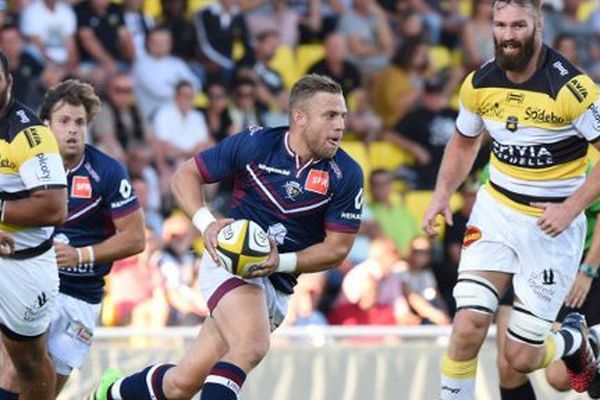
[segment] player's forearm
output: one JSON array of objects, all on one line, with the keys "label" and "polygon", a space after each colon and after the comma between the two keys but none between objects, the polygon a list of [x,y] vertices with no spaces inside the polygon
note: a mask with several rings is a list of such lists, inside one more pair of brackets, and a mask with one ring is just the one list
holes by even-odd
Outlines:
[{"label": "player's forearm", "polygon": [[470,172],[480,146],[480,138],[468,138],[456,132],[455,133],[446,147],[438,175],[435,191],[436,196],[448,199],[454,193]]},{"label": "player's forearm", "polygon": [[329,269],[339,266],[347,256],[350,250],[351,246],[332,246],[324,242],[309,247],[297,253],[297,263],[296,272],[301,273],[307,273],[323,271]]},{"label": "player's forearm", "polygon": [[190,159],[179,166],[173,176],[171,186],[173,194],[177,202],[191,219],[200,208],[204,206],[202,187],[203,183],[202,178],[197,168],[193,159]]},{"label": "player's forearm", "polygon": [[145,247],[145,234],[143,225],[134,229],[130,229],[116,233],[112,236],[104,241],[91,246],[94,253],[94,263],[104,263],[111,262],[137,254],[143,251]]},{"label": "player's forearm", "polygon": [[26,198],[15,200],[5,201],[2,207],[3,211],[1,219],[3,223],[27,227],[50,226],[54,226],[61,225],[67,216],[67,200],[65,187],[53,189],[41,190],[32,192],[31,196]]},{"label": "player's forearm", "polygon": [[585,263],[593,267],[598,268],[600,265],[600,223],[597,221],[595,226],[591,243],[584,260]]}]

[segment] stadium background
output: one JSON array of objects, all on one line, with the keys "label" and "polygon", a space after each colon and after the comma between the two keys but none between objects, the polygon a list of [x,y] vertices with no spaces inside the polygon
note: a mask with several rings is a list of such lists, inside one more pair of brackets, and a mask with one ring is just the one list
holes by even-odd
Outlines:
[{"label": "stadium background", "polygon": [[[300,283],[288,320],[276,337],[270,354],[251,376],[242,393],[242,399],[348,399],[433,399],[437,396],[439,360],[448,335],[453,306],[450,293],[457,263],[452,257],[462,239],[455,233],[432,243],[420,236],[420,221],[432,192],[430,171],[436,171],[456,105],[457,88],[463,76],[490,56],[490,3],[483,0],[293,0],[287,1],[239,0],[237,12],[226,35],[198,29],[212,17],[221,18],[224,11],[209,0],[122,0],[108,14],[122,15],[124,25],[110,23],[100,31],[77,3],[95,2],[98,7],[109,7],[104,0],[63,1],[75,22],[72,32],[62,35],[34,10],[38,0],[0,1],[0,48],[7,53],[15,80],[15,96],[36,109],[47,87],[69,76],[92,82],[103,99],[103,109],[90,133],[88,140],[127,164],[147,216],[149,247],[143,255],[117,263],[109,279],[100,330],[85,367],[74,375],[60,399],[81,399],[106,366],[118,366],[129,372],[154,361],[176,361],[207,312],[197,289],[198,257],[203,247],[187,220],[178,213],[168,192],[169,177],[177,163],[198,149],[206,148],[249,125],[285,123],[286,99],[293,82],[324,59],[319,68],[342,69],[339,78],[347,96],[350,113],[342,147],[359,162],[366,176],[367,198],[363,229],[348,261],[338,269]],[[600,14],[598,0],[558,0],[545,3],[545,42],[555,45],[596,80],[600,82]],[[87,28],[104,44],[111,28],[128,31],[134,53],[111,46],[112,64],[83,55],[80,42],[73,53],[65,49]],[[478,393],[480,399],[497,399],[497,375],[494,364],[495,349],[491,338],[482,353]],[[154,26],[166,27],[174,39],[165,55],[142,45]],[[454,212],[468,211],[466,203],[476,188],[477,174],[487,155],[485,148],[468,184],[452,199]],[[185,108],[185,92],[177,99],[175,87],[183,80],[192,82],[190,125],[173,116],[174,104]],[[226,211],[231,193],[231,184],[209,188],[208,196],[217,211]],[[564,398],[550,391],[536,374],[538,395],[545,399]],[[439,95],[444,109],[423,112],[428,96]],[[422,128],[446,133],[427,137]],[[438,118],[445,122],[432,128],[426,123]],[[595,163],[599,154],[591,149],[590,157]],[[375,172],[386,179],[368,179]],[[370,285],[358,284],[365,276]]]}]

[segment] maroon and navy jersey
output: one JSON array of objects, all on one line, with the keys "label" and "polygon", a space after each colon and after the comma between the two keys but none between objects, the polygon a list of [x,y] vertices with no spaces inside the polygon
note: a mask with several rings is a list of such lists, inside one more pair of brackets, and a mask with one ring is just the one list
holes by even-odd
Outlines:
[{"label": "maroon and navy jersey", "polygon": [[[71,246],[80,247],[97,244],[109,238],[116,233],[113,220],[121,218],[138,209],[140,206],[125,168],[121,163],[92,146],[86,145],[83,159],[79,164],[67,172],[68,196],[68,217],[64,225],[56,230],[56,240],[68,242]],[[60,279],[60,292],[91,303],[100,303],[103,295],[104,276],[110,272],[113,263],[97,263],[93,265],[82,265],[59,269]]]},{"label": "maroon and navy jersey", "polygon": [[[340,148],[332,159],[310,160],[303,164],[289,146],[289,133],[287,127],[273,128],[260,128],[254,127],[226,139],[216,146],[196,155],[196,164],[205,182],[212,183],[230,177],[234,177],[234,185],[232,205],[228,217],[235,219],[249,219],[255,221],[276,240],[279,252],[294,252],[324,241],[326,231],[356,233],[360,227],[363,196],[363,176],[361,167],[346,153]],[[276,273],[269,277],[275,288],[286,293],[292,293],[295,282],[295,275]]]}]

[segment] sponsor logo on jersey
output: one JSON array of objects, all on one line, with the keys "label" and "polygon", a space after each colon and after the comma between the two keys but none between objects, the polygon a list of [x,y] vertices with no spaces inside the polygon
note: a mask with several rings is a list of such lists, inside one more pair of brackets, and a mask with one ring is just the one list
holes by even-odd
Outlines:
[{"label": "sponsor logo on jersey", "polygon": [[554,162],[552,154],[550,150],[543,146],[529,146],[507,145],[503,145],[493,140],[492,147],[492,152],[498,159],[506,163],[513,165],[535,167],[540,167],[551,166]]},{"label": "sponsor logo on jersey", "polygon": [[554,284],[557,277],[558,271],[551,269],[547,269],[537,272],[531,272],[531,273],[527,281],[528,286],[529,286],[534,294],[540,299],[545,302],[550,303],[555,295],[556,291],[556,287]]},{"label": "sponsor logo on jersey", "polygon": [[23,132],[27,140],[28,144],[30,148],[33,148],[41,144],[41,138],[39,134],[36,129],[37,128],[31,127],[26,129]]},{"label": "sponsor logo on jersey", "polygon": [[76,198],[86,198],[88,199],[92,197],[92,186],[89,177],[77,175],[73,177],[71,188],[71,197]]},{"label": "sponsor logo on jersey", "polygon": [[16,164],[12,161],[11,160],[0,155],[0,168],[16,169]]},{"label": "sponsor logo on jersey", "polygon": [[295,201],[296,197],[301,194],[303,193],[303,189],[301,185],[301,184],[296,181],[288,181],[284,184],[284,188],[286,192],[286,198],[291,199],[289,200]]},{"label": "sponsor logo on jersey", "polygon": [[506,121],[506,129],[512,132],[515,132],[518,128],[518,118],[515,116],[509,116]]},{"label": "sponsor logo on jersey", "polygon": [[516,92],[509,92],[506,98],[507,102],[511,103],[522,104],[524,100],[524,94]]},{"label": "sponsor logo on jersey", "polygon": [[327,193],[329,182],[329,175],[327,171],[311,169],[306,180],[305,185],[305,189],[309,191],[324,195]]},{"label": "sponsor logo on jersey", "polygon": [[583,102],[588,95],[588,91],[577,79],[573,79],[566,84],[567,87],[578,101],[579,103]]},{"label": "sponsor logo on jersey", "polygon": [[330,160],[329,163],[331,169],[334,173],[336,176],[336,177],[338,180],[342,179],[343,175],[341,170],[339,166],[334,160]]},{"label": "sponsor logo on jersey", "polygon": [[531,120],[540,123],[562,124],[565,122],[565,118],[559,115],[557,115],[552,111],[542,109],[533,107],[527,107],[525,111],[526,116],[524,120]]},{"label": "sponsor logo on jersey", "polygon": [[598,108],[595,103],[591,103],[588,107],[594,120],[593,128],[597,131],[600,131],[600,110],[598,110]]},{"label": "sponsor logo on jersey", "polygon": [[278,174],[286,176],[290,176],[290,171],[285,169],[282,169],[274,167],[267,166],[261,163],[259,164],[258,165],[258,169],[262,170],[268,173]]},{"label": "sponsor logo on jersey", "polygon": [[361,219],[361,214],[346,212],[342,212],[340,216],[343,219],[352,220],[356,220],[360,221]]},{"label": "sponsor logo on jersey", "polygon": [[564,76],[568,74],[569,73],[568,71],[563,65],[560,61],[557,61],[551,65],[559,71],[560,76]]},{"label": "sponsor logo on jersey", "polygon": [[48,165],[48,160],[47,156],[43,153],[39,153],[35,155],[38,165],[37,175],[38,179],[43,180],[49,180],[51,177],[51,173],[50,169]]},{"label": "sponsor logo on jersey", "polygon": [[478,107],[477,112],[481,117],[491,116],[497,118],[502,118],[503,110],[498,102],[490,103],[492,102],[485,102]]},{"label": "sponsor logo on jersey", "polygon": [[463,248],[466,248],[475,242],[481,239],[482,238],[482,234],[480,229],[475,226],[471,225],[466,227],[463,242]]}]

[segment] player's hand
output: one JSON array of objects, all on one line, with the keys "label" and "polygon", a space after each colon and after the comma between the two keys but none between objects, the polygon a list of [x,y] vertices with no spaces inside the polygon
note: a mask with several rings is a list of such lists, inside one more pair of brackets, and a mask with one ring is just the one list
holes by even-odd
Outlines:
[{"label": "player's hand", "polygon": [[423,225],[422,227],[424,231],[428,236],[433,237],[438,235],[436,228],[440,225],[436,222],[436,218],[438,215],[442,215],[448,225],[453,225],[452,214],[450,208],[448,199],[438,199],[435,195],[428,208],[425,213],[423,219]]},{"label": "player's hand", "polygon": [[68,244],[54,241],[54,247],[56,256],[56,260],[59,268],[72,267],[78,265],[79,261],[76,249]]},{"label": "player's hand", "polygon": [[225,219],[219,219],[209,224],[204,232],[203,239],[204,246],[213,260],[220,265],[221,263],[216,251],[217,243],[217,236],[221,229],[235,221],[229,218]]},{"label": "player's hand", "polygon": [[8,256],[14,253],[15,248],[15,244],[14,240],[11,236],[4,232],[0,231],[0,256]]},{"label": "player's hand", "polygon": [[534,202],[530,205],[544,210],[542,216],[538,219],[537,223],[541,230],[552,237],[556,237],[566,229],[567,229],[577,214],[573,214],[573,210],[564,203]]},{"label": "player's hand", "polygon": [[270,253],[268,257],[264,262],[253,267],[251,273],[242,277],[249,279],[269,276],[276,271],[279,264],[279,255],[277,247],[277,243],[271,238],[269,238],[270,245],[271,249]]},{"label": "player's hand", "polygon": [[566,298],[564,303],[567,307],[574,308],[581,308],[586,298],[592,284],[593,278],[584,273],[584,272],[579,271],[569,293]]}]

